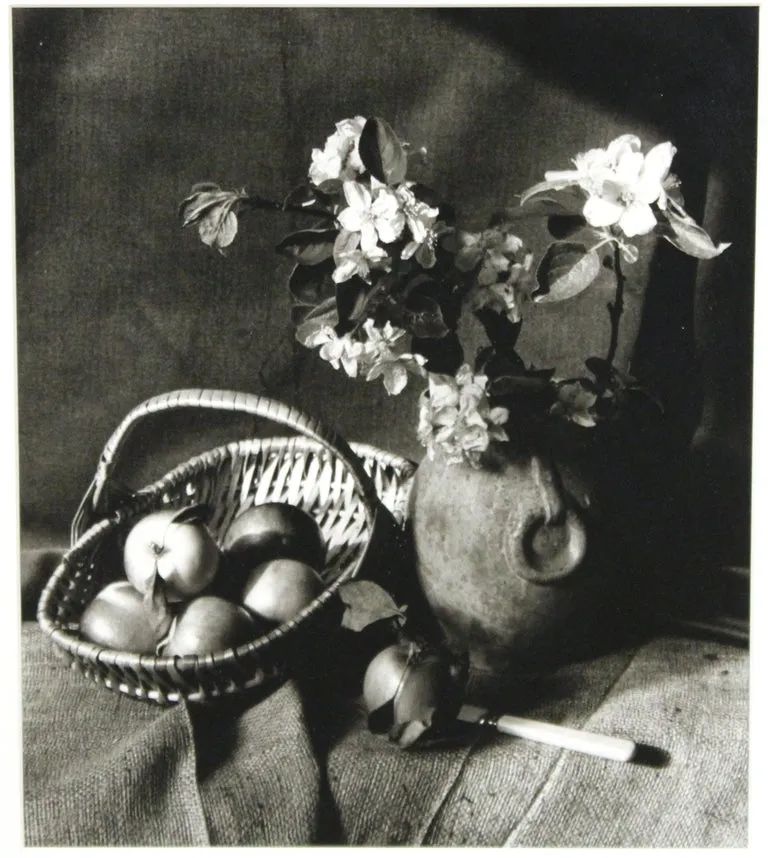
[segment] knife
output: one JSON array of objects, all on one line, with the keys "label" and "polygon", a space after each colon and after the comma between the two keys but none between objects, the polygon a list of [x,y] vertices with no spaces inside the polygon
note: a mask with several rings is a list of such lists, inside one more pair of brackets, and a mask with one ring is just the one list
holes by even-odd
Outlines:
[{"label": "knife", "polygon": [[635,754],[637,745],[631,740],[603,735],[587,731],[519,717],[506,714],[496,715],[479,707],[466,704],[460,708],[457,718],[462,721],[479,725],[507,735],[557,746],[562,748],[622,762],[629,762]]}]

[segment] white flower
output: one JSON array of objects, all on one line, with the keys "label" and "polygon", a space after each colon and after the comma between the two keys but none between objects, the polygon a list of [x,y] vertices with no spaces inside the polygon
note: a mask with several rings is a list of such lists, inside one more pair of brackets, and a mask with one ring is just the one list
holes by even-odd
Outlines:
[{"label": "white flower", "polygon": [[493,440],[504,441],[509,439],[503,428],[509,417],[508,409],[499,407],[491,408],[486,395],[487,378],[483,375],[474,375],[466,363],[457,371],[456,376],[428,373],[429,387],[420,397],[420,410],[417,434],[421,443],[426,446],[429,457],[434,458],[436,449],[440,449],[450,463],[466,461],[478,468],[482,454]]},{"label": "white flower", "polygon": [[325,326],[305,339],[305,345],[311,348],[320,346],[319,353],[320,357],[328,362],[336,369],[343,368],[347,375],[354,378],[358,375],[359,361],[363,353],[363,344],[357,340],[349,333],[339,337],[331,326]]},{"label": "white flower", "polygon": [[392,326],[389,321],[381,328],[376,327],[372,319],[367,319],[362,326],[367,338],[363,346],[363,361],[369,369],[366,377],[369,381],[381,377],[389,395],[398,395],[406,387],[409,373],[424,375],[423,367],[427,359],[417,354],[395,352],[394,347],[406,334],[405,330]]},{"label": "white flower", "polygon": [[381,377],[389,395],[398,395],[406,387],[409,374],[424,375],[423,367],[427,360],[420,354],[404,353],[385,358],[379,358],[370,369],[366,377],[368,381]]},{"label": "white flower", "polygon": [[385,251],[377,245],[366,254],[359,249],[360,233],[352,233],[346,230],[342,229],[336,239],[333,254],[336,267],[332,275],[333,281],[337,283],[344,282],[357,275],[368,282],[371,269],[387,267],[389,258]]},{"label": "white flower", "polygon": [[589,195],[582,212],[588,223],[596,228],[616,226],[628,237],[646,234],[653,230],[657,220],[651,207],[654,203],[662,210],[666,208],[667,200],[665,184],[676,149],[670,142],[657,144],[644,156],[641,151],[641,142],[636,135],[626,134],[615,139],[604,149],[597,148],[578,155],[574,160],[575,170],[545,172],[545,181],[523,194],[523,201],[533,194],[548,189],[561,189],[574,185],[581,187]]},{"label": "white flower", "polygon": [[408,185],[404,183],[398,187],[395,193],[402,206],[408,228],[411,234],[411,239],[402,250],[401,258],[405,260],[415,256],[417,262],[424,268],[431,268],[435,265],[436,259],[434,249],[439,235],[446,227],[436,228],[436,220],[439,214],[439,208],[428,206],[425,202],[418,200]]},{"label": "white flower", "polygon": [[360,234],[360,246],[364,254],[371,256],[381,251],[378,245],[379,239],[386,244],[396,241],[401,234],[405,225],[405,216],[395,193],[373,179],[371,191],[363,184],[352,181],[344,182],[343,189],[347,207],[338,214],[338,220],[343,230]]},{"label": "white flower", "polygon": [[512,322],[520,321],[520,305],[524,298],[524,287],[527,283],[527,276],[532,264],[533,256],[524,246],[521,239],[504,228],[494,227],[485,230],[481,233],[460,232],[459,237],[461,245],[455,259],[456,267],[462,271],[470,271],[480,263],[475,282],[475,287],[466,298],[470,309],[475,310],[486,307],[506,314]]},{"label": "white flower", "polygon": [[346,119],[336,124],[336,132],[328,137],[323,150],[314,147],[312,151],[312,161],[309,171],[309,178],[316,187],[328,181],[346,181],[355,178],[363,172],[363,168],[358,149],[359,139],[366,121],[361,115],[350,119]]}]

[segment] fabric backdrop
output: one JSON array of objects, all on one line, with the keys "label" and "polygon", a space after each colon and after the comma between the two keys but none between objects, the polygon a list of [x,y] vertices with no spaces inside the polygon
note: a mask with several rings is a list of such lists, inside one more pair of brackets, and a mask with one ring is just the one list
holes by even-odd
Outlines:
[{"label": "fabric backdrop", "polygon": [[[697,535],[729,562],[745,562],[748,515],[752,275],[755,164],[757,9],[744,8],[491,9],[477,10],[286,8],[246,9],[16,9],[13,18],[17,234],[17,297],[21,514],[26,531],[64,532],[91,477],[103,444],[128,410],[149,396],[180,387],[215,387],[269,393],[333,424],[345,435],[419,459],[422,451],[415,440],[415,388],[394,399],[377,384],[353,383],[295,344],[288,323],[287,264],[272,248],[292,226],[283,216],[256,215],[246,220],[227,260],[203,247],[194,232],[181,234],[175,206],[196,182],[206,180],[279,198],[306,176],[312,146],[321,146],[337,120],[355,114],[384,116],[411,144],[428,146],[432,167],[426,179],[443,198],[455,202],[462,225],[478,230],[494,209],[510,203],[548,169],[567,168],[574,154],[632,130],[649,145],[670,138],[678,148],[674,169],[682,179],[689,209],[718,239],[734,241],[734,248],[714,262],[698,266],[666,245],[656,253],[653,278],[644,264],[631,269],[620,359],[626,366],[646,306],[632,368],[666,400],[670,430],[684,445],[695,435],[700,462],[689,478],[704,521]],[[539,308],[519,343],[527,360],[566,372],[607,343],[609,289],[600,285],[571,302],[563,323],[560,308]],[[149,427],[139,438],[127,482],[140,485],[196,452],[251,432],[253,427],[221,418],[192,420],[186,415]]]}]

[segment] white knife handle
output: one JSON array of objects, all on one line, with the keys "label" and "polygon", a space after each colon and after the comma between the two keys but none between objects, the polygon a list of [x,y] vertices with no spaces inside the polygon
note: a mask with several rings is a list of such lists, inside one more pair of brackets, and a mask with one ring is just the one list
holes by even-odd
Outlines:
[{"label": "white knife handle", "polygon": [[557,746],[562,748],[622,762],[631,760],[636,750],[636,744],[630,740],[598,734],[586,731],[509,715],[502,715],[492,721],[498,732],[525,739]]}]

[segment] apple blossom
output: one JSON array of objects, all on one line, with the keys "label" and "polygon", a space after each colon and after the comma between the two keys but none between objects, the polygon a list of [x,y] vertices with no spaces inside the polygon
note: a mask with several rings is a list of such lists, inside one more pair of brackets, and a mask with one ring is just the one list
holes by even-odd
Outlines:
[{"label": "apple blossom", "polygon": [[642,155],[640,138],[630,133],[615,138],[605,149],[595,148],[574,157],[575,170],[545,172],[545,181],[535,186],[523,195],[522,202],[534,194],[546,190],[560,190],[575,185],[581,187],[588,195],[582,214],[588,223],[595,227],[617,226],[627,237],[647,234],[653,230],[657,223],[652,204],[664,211],[667,201],[666,189],[671,163],[676,149],[669,141],[656,145],[646,155]]},{"label": "apple blossom", "polygon": [[342,367],[349,377],[357,377],[360,359],[363,353],[363,344],[357,340],[349,333],[339,337],[332,326],[323,326],[321,329],[309,335],[304,344],[309,347],[315,347],[320,346],[319,353],[320,357],[328,362],[336,369]]},{"label": "apple blossom", "polygon": [[312,183],[318,187],[329,181],[346,181],[355,178],[363,172],[363,167],[358,150],[359,139],[366,121],[362,115],[336,123],[336,131],[328,137],[323,149],[313,148],[312,153],[312,161],[309,171],[309,177]]},{"label": "apple blossom", "polygon": [[386,268],[389,261],[388,255],[381,247],[376,246],[368,255],[358,248],[360,235],[342,230],[337,238],[334,248],[334,260],[337,265],[331,277],[335,283],[341,283],[350,279],[357,275],[368,282],[371,270],[375,268]]},{"label": "apple blossom", "polygon": [[434,249],[439,233],[446,229],[445,225],[436,228],[436,221],[439,214],[439,209],[428,205],[417,198],[406,182],[396,189],[395,193],[402,207],[411,236],[411,240],[406,244],[401,253],[401,258],[405,260],[415,256],[417,262],[424,268],[434,267],[436,260]]},{"label": "apple blossom", "polygon": [[368,381],[381,377],[389,395],[398,395],[406,387],[409,373],[424,375],[423,367],[427,360],[422,355],[396,352],[394,347],[407,334],[404,329],[394,327],[388,320],[383,327],[376,327],[372,319],[367,319],[363,325],[366,339],[363,345],[363,353],[362,362],[368,370],[366,378]]},{"label": "apple blossom", "polygon": [[479,467],[482,454],[493,441],[505,441],[509,439],[503,427],[509,418],[509,410],[502,407],[491,408],[486,395],[487,378],[483,375],[474,375],[469,365],[464,364],[454,376],[428,373],[429,387],[420,397],[420,409],[417,433],[420,441],[427,449],[428,457],[434,458],[436,448],[440,448],[450,464],[466,460],[475,467]]},{"label": "apple blossom", "polygon": [[384,185],[373,180],[370,191],[364,184],[352,181],[344,182],[343,190],[347,205],[337,216],[341,227],[351,233],[360,233],[360,248],[368,256],[379,252],[378,240],[390,244],[399,238],[405,226],[405,217],[396,194]]}]

